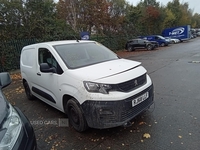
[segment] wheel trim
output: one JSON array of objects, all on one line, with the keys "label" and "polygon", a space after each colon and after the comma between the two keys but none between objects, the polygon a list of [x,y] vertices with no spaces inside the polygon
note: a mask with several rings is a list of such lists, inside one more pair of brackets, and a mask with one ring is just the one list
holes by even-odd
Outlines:
[{"label": "wheel trim", "polygon": [[77,99],[71,98],[73,99],[69,99],[67,103],[66,103],[64,107],[65,107],[69,120],[70,124],[74,127],[73,128],[79,132],[81,132],[85,131],[88,127],[87,122],[85,118],[83,113],[82,112],[81,108],[79,104],[76,100]]},{"label": "wheel trim", "polygon": [[149,50],[151,50],[152,46],[151,48],[151,45],[148,45],[147,48]]}]

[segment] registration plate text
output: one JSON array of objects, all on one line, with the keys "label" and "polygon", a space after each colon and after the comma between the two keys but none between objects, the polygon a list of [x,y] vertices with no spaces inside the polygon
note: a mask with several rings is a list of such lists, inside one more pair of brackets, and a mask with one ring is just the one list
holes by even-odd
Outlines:
[{"label": "registration plate text", "polygon": [[145,100],[149,97],[149,93],[147,91],[146,93],[133,100],[132,101],[132,106],[135,106]]}]

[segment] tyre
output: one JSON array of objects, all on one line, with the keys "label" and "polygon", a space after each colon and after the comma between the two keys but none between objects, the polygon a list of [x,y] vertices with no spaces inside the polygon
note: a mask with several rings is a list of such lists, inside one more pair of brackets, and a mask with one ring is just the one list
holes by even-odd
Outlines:
[{"label": "tyre", "polygon": [[23,84],[27,98],[30,100],[34,100],[35,98],[35,96],[33,96],[28,84],[27,81],[24,81]]},{"label": "tyre", "polygon": [[166,45],[163,43],[162,42],[160,46],[163,47]]},{"label": "tyre", "polygon": [[153,46],[151,45],[147,45],[147,50],[152,50],[153,48]]},{"label": "tyre", "polygon": [[175,44],[176,43],[173,39],[172,42],[172,44]]},{"label": "tyre", "polygon": [[133,47],[132,46],[128,46],[127,50],[130,52],[133,51]]},{"label": "tyre", "polygon": [[87,130],[88,127],[87,122],[85,118],[81,108],[80,107],[80,106],[77,101],[73,98],[69,100],[68,99],[67,105],[66,103],[65,109],[67,113],[69,120],[70,124],[74,127],[73,128],[79,132],[83,132],[83,131]]}]

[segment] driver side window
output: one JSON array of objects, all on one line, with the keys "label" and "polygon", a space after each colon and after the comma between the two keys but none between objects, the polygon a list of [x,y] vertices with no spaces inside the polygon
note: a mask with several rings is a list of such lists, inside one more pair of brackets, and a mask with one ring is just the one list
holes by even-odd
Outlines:
[{"label": "driver side window", "polygon": [[45,48],[39,48],[38,58],[39,60],[38,59],[39,64],[43,63],[47,63],[51,69],[53,66],[56,70],[58,74],[62,74],[63,72],[61,68],[56,60],[49,50]]}]

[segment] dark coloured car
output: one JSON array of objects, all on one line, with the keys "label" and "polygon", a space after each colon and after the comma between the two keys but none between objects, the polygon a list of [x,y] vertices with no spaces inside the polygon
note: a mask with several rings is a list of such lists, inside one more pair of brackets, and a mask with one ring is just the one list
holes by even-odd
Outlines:
[{"label": "dark coloured car", "polygon": [[21,111],[17,107],[13,107],[6,99],[2,92],[2,88],[4,88],[10,84],[11,83],[11,79],[9,74],[5,72],[1,73],[0,74],[0,150],[36,150],[37,148],[36,140],[35,136],[34,131],[29,121]]},{"label": "dark coloured car", "polygon": [[138,48],[144,48],[148,50],[152,50],[158,47],[159,46],[158,42],[154,41],[150,41],[142,39],[133,39],[129,40],[126,44],[125,49],[129,51],[133,51]]}]

